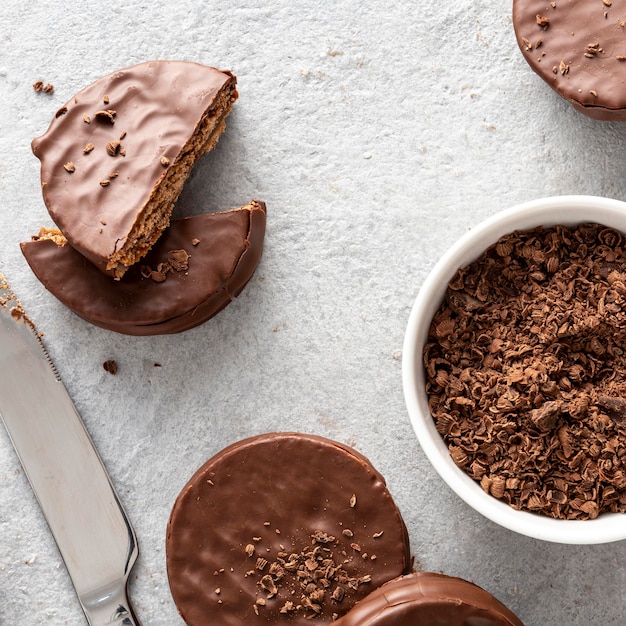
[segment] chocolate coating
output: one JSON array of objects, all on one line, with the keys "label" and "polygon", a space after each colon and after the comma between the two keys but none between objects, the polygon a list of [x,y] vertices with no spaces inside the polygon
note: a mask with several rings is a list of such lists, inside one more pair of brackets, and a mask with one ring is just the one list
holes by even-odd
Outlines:
[{"label": "chocolate coating", "polygon": [[433,573],[418,572],[392,580],[373,592],[366,598],[355,606],[348,614],[336,622],[337,626],[447,626],[523,626],[522,622],[505,606],[483,589],[474,584],[459,578]]},{"label": "chocolate coating", "polygon": [[[74,248],[104,271],[123,273],[124,267],[112,258],[137,235],[140,240],[136,246],[146,252],[168,222],[171,209],[194,162],[206,147],[194,145],[193,139],[203,117],[225,114],[216,109],[222,90],[230,89],[227,104],[229,110],[231,99],[236,97],[233,74],[195,63],[176,61],[152,61],[117,71],[97,80],[79,92],[61,108],[45,133],[32,141],[33,152],[41,160],[41,177],[44,201],[53,220]],[[147,212],[147,205],[159,185],[163,185],[163,196]],[[155,232],[145,235],[156,223]]]},{"label": "chocolate coating", "polygon": [[626,18],[623,0],[613,0],[610,6],[597,0],[558,0],[553,8],[548,0],[513,0],[513,22],[519,46],[530,67],[554,89],[580,112],[594,119],[609,121],[626,121]]},{"label": "chocolate coating", "polygon": [[[175,502],[168,525],[166,546],[168,575],[172,594],[181,615],[189,626],[204,626],[209,623],[240,626],[283,622],[301,626],[312,623],[329,623],[335,614],[342,615],[374,588],[410,570],[410,553],[406,528],[381,476],[364,456],[347,446],[318,436],[293,433],[270,433],[243,440],[225,448],[199,469],[184,488]],[[292,562],[300,554],[302,574],[323,578],[329,583],[312,584],[324,588],[323,599],[315,598],[316,609],[306,607],[307,599],[314,591],[300,587],[301,577],[283,561]],[[315,550],[320,553],[319,562],[302,564],[303,554]],[[276,577],[276,596],[268,593],[265,575]],[[321,545],[313,539],[317,532],[330,539]],[[283,554],[282,578],[274,568]],[[340,599],[336,587],[341,587],[346,594]],[[294,602],[292,610],[285,610],[286,602]],[[343,568],[346,574],[341,580],[338,571]]]},{"label": "chocolate coating", "polygon": [[[264,203],[255,201],[241,208],[224,212],[175,219],[140,265],[132,267],[119,281],[104,274],[68,244],[60,246],[50,239],[39,239],[21,244],[22,251],[32,270],[45,287],[60,301],[82,318],[98,326],[128,335],[154,335],[180,332],[201,324],[219,312],[239,294],[253,274],[262,255],[266,220]],[[167,260],[171,250],[185,250],[190,256],[187,269],[183,271],[170,271],[162,283],[142,274],[146,266],[154,269]]]}]

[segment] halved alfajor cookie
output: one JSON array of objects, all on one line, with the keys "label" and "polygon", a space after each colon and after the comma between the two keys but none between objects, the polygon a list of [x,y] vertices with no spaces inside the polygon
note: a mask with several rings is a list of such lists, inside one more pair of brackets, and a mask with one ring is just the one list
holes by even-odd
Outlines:
[{"label": "halved alfajor cookie", "polygon": [[168,225],[174,204],[195,163],[202,154],[214,147],[225,127],[225,120],[237,96],[235,75],[195,63],[179,61],[151,61],[114,72],[96,81],[76,94],[57,113],[46,132],[32,142],[33,153],[41,160],[41,181],[44,200],[52,219],[73,247],[102,270],[118,278],[145,255]]},{"label": "halved alfajor cookie", "polygon": [[347,615],[336,622],[336,626],[507,626],[523,626],[522,622],[505,606],[485,590],[468,581],[458,578],[435,573],[418,572],[392,580],[385,584],[356,605]]},{"label": "halved alfajor cookie", "polygon": [[295,433],[269,433],[240,441],[222,450],[197,471],[176,499],[169,522],[166,543],[168,576],[173,597],[183,619],[190,626],[284,623],[296,626],[330,623],[383,583],[410,570],[410,552],[406,528],[383,479],[366,458],[348,446],[318,436]]},{"label": "halved alfajor cookie", "polygon": [[252,276],[262,255],[266,220],[265,203],[253,201],[248,205],[234,210],[175,219],[142,262],[134,266],[118,281],[101,272],[68,243],[59,231],[44,229],[33,241],[20,244],[22,252],[36,276],[55,297],[82,318],[98,326],[128,335],[154,335],[180,332],[201,324],[219,312],[239,294]]}]

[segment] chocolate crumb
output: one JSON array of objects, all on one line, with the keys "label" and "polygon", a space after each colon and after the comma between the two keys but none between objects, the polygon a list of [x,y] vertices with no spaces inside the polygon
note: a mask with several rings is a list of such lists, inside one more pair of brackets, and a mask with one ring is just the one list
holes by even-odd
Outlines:
[{"label": "chocolate crumb", "polygon": [[110,180],[108,179],[104,179],[100,181],[99,180],[99,184],[103,187],[106,187],[110,185]]},{"label": "chocolate crumb", "polygon": [[539,14],[537,14],[536,17],[536,21],[539,27],[540,26],[544,30],[548,28],[550,23],[550,19],[546,17]]},{"label": "chocolate crumb", "polygon": [[183,249],[176,250],[172,250],[168,252],[168,261],[173,270],[180,271],[186,271],[189,267],[189,261],[190,255]]},{"label": "chocolate crumb", "polygon": [[32,86],[35,92],[41,92],[43,89],[44,85],[43,81],[39,80],[35,81]]},{"label": "chocolate crumb", "polygon": [[111,141],[106,144],[106,150],[109,155],[113,157],[117,156],[120,150],[121,146],[120,142],[118,141]]},{"label": "chocolate crumb", "polygon": [[69,161],[65,163],[63,167],[68,173],[72,173],[75,172],[75,168],[76,170],[74,163],[71,161]]},{"label": "chocolate crumb", "polygon": [[93,143],[87,143],[83,149],[83,153],[88,154],[93,151],[95,147]]},{"label": "chocolate crumb", "polygon": [[51,83],[47,83],[44,87],[43,85],[43,92],[50,94],[54,93],[54,87]]},{"label": "chocolate crumb", "polygon": [[165,167],[169,166],[170,162],[170,160],[164,155],[160,157],[160,162],[163,167]]},{"label": "chocolate crumb", "polygon": [[116,111],[112,110],[100,110],[95,113],[94,116],[98,121],[109,122],[110,124],[114,124],[115,120]]},{"label": "chocolate crumb", "polygon": [[86,124],[90,124],[91,120],[90,116],[86,113],[83,113],[83,117],[82,115],[83,120]]},{"label": "chocolate crumb", "polygon": [[104,362],[103,365],[104,370],[111,374],[112,375],[116,375],[118,370],[118,368],[117,364],[115,360],[109,359]]}]

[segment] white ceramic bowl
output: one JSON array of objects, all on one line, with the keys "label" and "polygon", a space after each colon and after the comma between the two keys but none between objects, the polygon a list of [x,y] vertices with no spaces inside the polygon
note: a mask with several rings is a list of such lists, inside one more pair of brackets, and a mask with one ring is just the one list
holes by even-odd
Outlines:
[{"label": "white ceramic bowl", "polygon": [[434,267],[420,290],[411,312],[404,339],[402,363],[403,388],[409,415],[420,445],[434,467],[450,488],[468,504],[492,521],[508,529],[533,538],[566,544],[594,544],[626,539],[626,514],[604,514],[593,520],[560,520],[529,512],[516,510],[484,492],[482,488],[454,463],[442,438],[437,431],[428,407],[422,353],[432,318],[442,302],[449,281],[458,269],[472,262],[501,237],[516,230],[528,230],[538,226],[571,225],[586,222],[600,223],[626,233],[626,202],[591,196],[561,196],[541,199],[521,204],[492,216],[469,231],[453,245]]}]

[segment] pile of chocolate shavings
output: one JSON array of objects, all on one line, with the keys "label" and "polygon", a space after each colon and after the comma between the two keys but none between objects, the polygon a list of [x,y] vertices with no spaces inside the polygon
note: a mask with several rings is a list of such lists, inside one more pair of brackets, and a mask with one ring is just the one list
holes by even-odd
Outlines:
[{"label": "pile of chocolate shavings", "polygon": [[561,519],[592,519],[605,512],[626,512],[626,243],[621,233],[597,224],[586,224],[571,228],[559,226],[506,235],[469,266],[458,271],[450,283],[444,302],[435,314],[423,354],[431,412],[456,464],[479,482],[485,491],[517,508]]},{"label": "pile of chocolate shavings", "polygon": [[[298,552],[278,551],[274,557],[267,558],[271,555],[259,556],[255,544],[261,539],[255,536],[245,549],[246,555],[255,561],[255,565],[245,576],[257,576],[258,597],[253,607],[256,614],[263,610],[277,610],[280,614],[289,615],[303,614],[308,618],[312,618],[322,613],[325,606],[340,605],[348,597],[359,589],[361,585],[371,583],[371,574],[354,575],[354,570],[365,568],[356,561],[373,563],[376,559],[376,554],[367,554],[354,539],[354,532],[345,528],[342,532],[344,537],[351,540],[351,555],[342,547],[336,537],[318,530],[311,535],[311,544]],[[373,535],[374,540],[384,533],[378,532]],[[338,617],[338,613],[332,613],[333,620]]]}]

